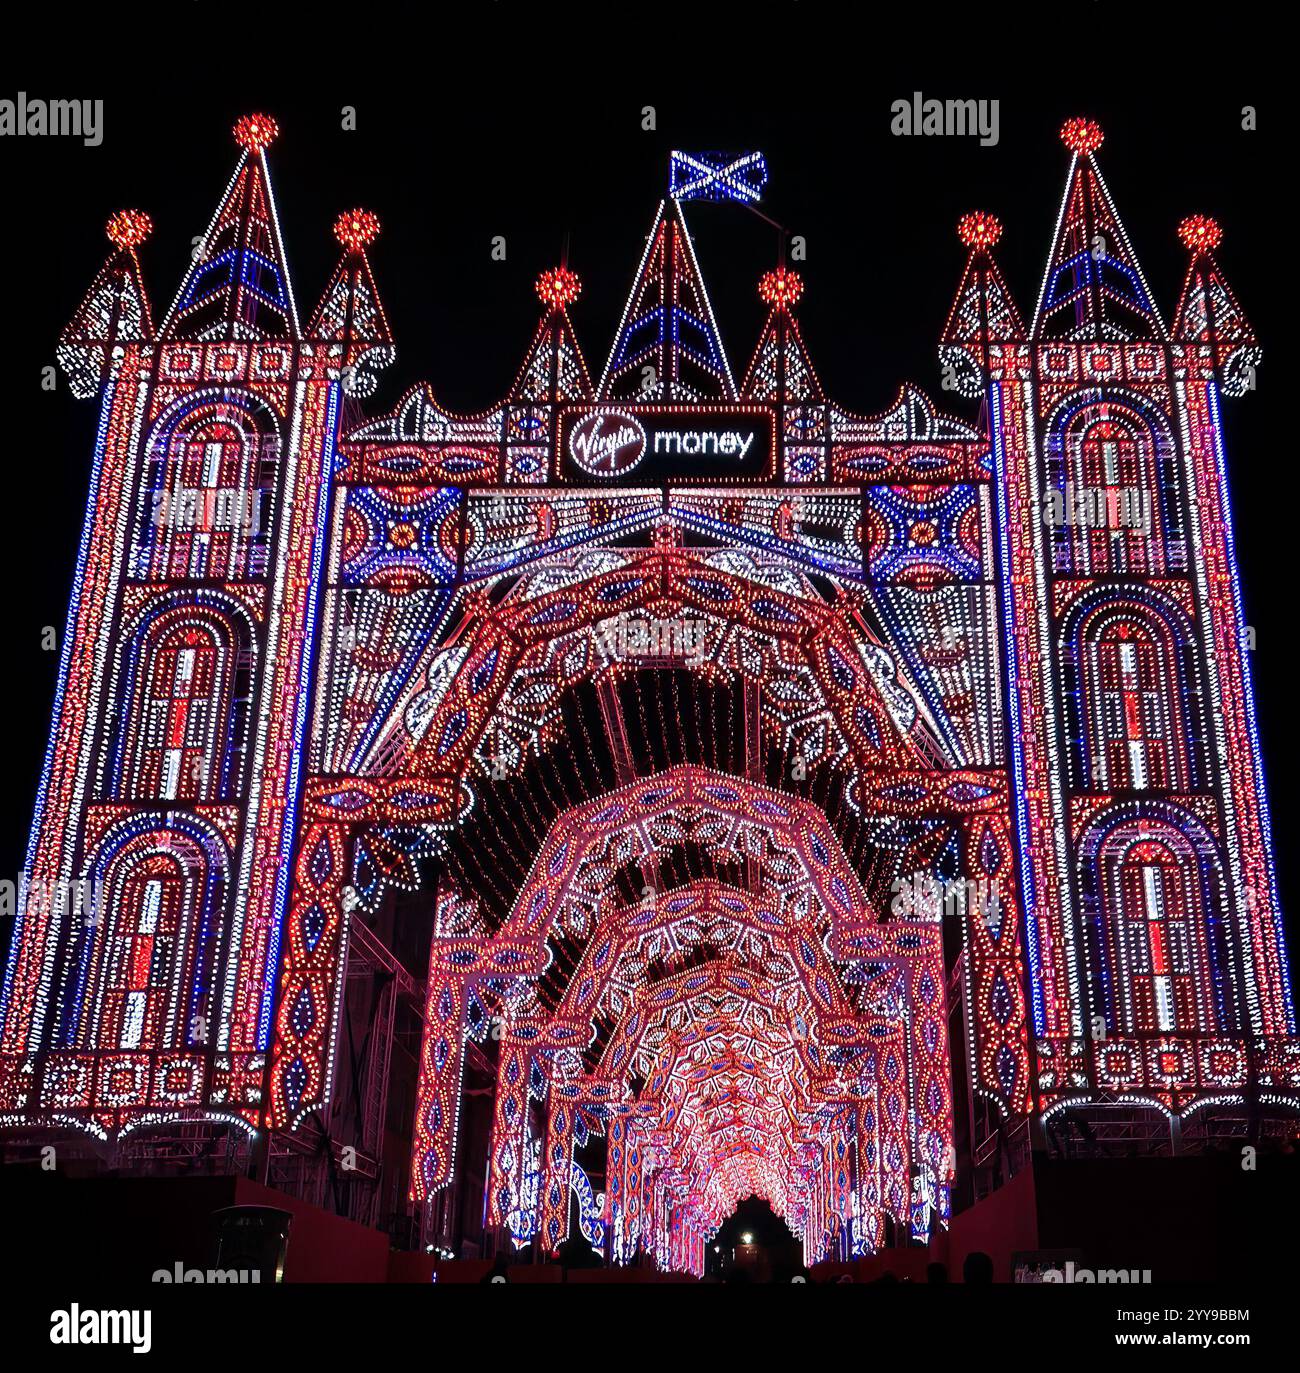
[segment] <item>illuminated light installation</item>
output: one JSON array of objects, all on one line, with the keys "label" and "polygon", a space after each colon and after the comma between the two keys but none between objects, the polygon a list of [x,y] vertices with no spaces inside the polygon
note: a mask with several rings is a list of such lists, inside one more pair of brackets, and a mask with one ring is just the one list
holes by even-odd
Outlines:
[{"label": "illuminated light installation", "polygon": [[[133,253],[143,219],[112,221],[120,245],[60,341],[60,359],[77,387],[97,368],[103,399],[90,501],[60,669],[57,728],[46,759],[27,862],[27,890],[4,983],[4,1110],[45,1115],[102,1136],[162,1120],[205,1119],[260,1125],[283,899],[274,882],[278,857],[293,838],[293,775],[303,742],[306,670],[312,648],[327,482],[338,411],[335,385],[302,350],[263,149],[274,135],[273,121],[253,116],[236,126],[243,153],[168,317],[154,330]],[[101,721],[118,722],[100,743]]]},{"label": "illuminated light installation", "polygon": [[148,215],[138,210],[123,210],[112,216],[106,227],[107,236],[118,248],[135,247],[142,243],[151,234],[153,227],[152,221]]},{"label": "illuminated light installation", "polygon": [[1214,220],[1206,216],[1198,214],[1184,218],[1178,225],[1178,235],[1184,246],[1195,253],[1210,252],[1218,248],[1222,240],[1222,230]]},{"label": "illuminated light installation", "polygon": [[582,283],[578,279],[578,272],[572,272],[563,266],[556,266],[537,278],[537,294],[540,301],[555,311],[576,302],[582,291]]},{"label": "illuminated light installation", "polygon": [[759,292],[760,298],[768,305],[788,310],[797,303],[802,294],[803,286],[802,281],[798,274],[783,268],[767,273],[760,279]]},{"label": "illuminated light installation", "polygon": [[277,122],[272,118],[264,114],[252,114],[240,117],[234,128],[234,135],[238,144],[254,155],[260,154],[278,137],[279,131]]},{"label": "illuminated light installation", "polygon": [[[695,1172],[658,1180],[653,1211],[666,1220],[681,1187],[704,1193],[707,1228],[713,1230],[764,1175],[762,1191],[818,1258],[835,1232],[857,1230],[856,1240],[876,1245],[886,1215],[924,1235],[932,1208],[945,1219],[950,1181],[951,1102],[942,1015],[943,966],[937,912],[882,922],[871,908],[826,818],[807,802],[689,766],[650,777],[565,815],[546,839],[506,924],[488,937],[464,901],[438,920],[430,966],[425,1062],[416,1122],[416,1194],[449,1180],[462,1046],[444,1028],[470,1001],[506,1020],[503,1053],[521,1055],[517,1092],[498,1095],[488,1210],[523,1242],[539,1230],[551,1249],[567,1236],[567,1205],[551,1217],[545,1204],[554,1187],[565,1200],[574,1116],[584,1112],[592,1129],[622,1117],[625,1162],[665,1130],[695,1161]],[[691,840],[734,853],[762,853],[761,902],[743,888],[691,883],[625,908],[617,903],[614,867],[636,851],[651,862],[648,833],[660,847]],[[830,1209],[790,1163],[807,1150],[834,1153],[860,1147],[856,1202]],[[544,1150],[540,1192],[524,1186],[528,1149],[526,1097],[530,1091],[547,1101],[568,1142],[552,1159]],[[550,1014],[517,980],[546,972],[549,938],[579,939],[583,951]],[[639,1241],[627,1230],[643,1201],[628,1194],[626,1175],[609,1179],[612,1224],[629,1259]],[[662,960],[681,962],[697,946],[718,953],[714,960],[647,984],[645,970]],[[583,1070],[593,1022],[611,1023],[593,1072]],[[630,1068],[647,1084],[631,1103],[620,1085]],[[639,1233],[643,1244],[661,1230],[645,1215]],[[927,1201],[914,1208],[910,1175]],[[751,1157],[737,1175],[736,1151]]]},{"label": "illuminated light installation", "polygon": [[1001,222],[994,216],[980,210],[963,215],[958,224],[958,237],[965,247],[976,249],[989,249],[996,245],[1000,238],[1002,230]]},{"label": "illuminated light installation", "polygon": [[1086,117],[1074,117],[1066,121],[1061,130],[1061,138],[1066,147],[1074,153],[1085,157],[1089,156],[1099,148],[1104,140],[1104,133],[1096,122]]},{"label": "illuminated light installation", "polygon": [[573,303],[581,292],[581,284],[576,274],[563,267],[559,267],[542,273],[536,283],[537,294],[542,301],[552,309],[559,309]]},{"label": "illuminated light installation", "polygon": [[675,151],[670,154],[670,195],[677,200],[700,199],[737,201],[747,203],[759,200],[768,175],[765,159],[760,152],[737,155],[726,153],[703,153],[697,154]]},{"label": "illuminated light installation", "polygon": [[354,253],[369,246],[378,235],[380,228],[378,217],[369,211],[358,209],[342,214],[334,225],[334,233],[336,238],[343,247]]},{"label": "illuminated light installation", "polygon": [[714,400],[735,401],[736,388],[678,198],[670,195],[662,202],[648,238],[644,254],[597,391],[599,400],[686,403]]},{"label": "illuminated light installation", "polygon": [[334,225],[334,236],[345,251],[308,326],[306,338],[317,347],[332,376],[336,368],[343,392],[359,400],[371,394],[378,383],[377,373],[395,362],[396,354],[387,320],[365,252],[381,232],[378,217],[368,210],[356,209],[341,215]]},{"label": "illuminated light installation", "polygon": [[78,309],[58,340],[56,359],[68,376],[70,388],[78,399],[88,399],[98,395],[113,367],[121,360],[126,344],[148,342],[153,332],[151,310],[136,251],[152,231],[152,219],[140,210],[122,210],[110,217],[105,231],[115,250],[102,267]]},{"label": "illuminated light installation", "polygon": [[[795,315],[804,282],[783,265],[758,283],[769,314],[738,384],[723,346],[679,202],[755,199],[767,176],[762,156],[678,155],[600,381],[593,382],[568,313],[581,287],[567,265],[539,275],[540,322],[502,403],[474,416],[452,415],[420,384],[385,415],[362,410],[395,349],[369,261],[379,219],[353,209],[333,226],[342,255],[304,329],[300,328],[268,175],[275,120],[250,114],[237,123],[238,165],[164,322],[155,328],[137,257],[149,218],[123,210],[108,223],[112,251],[57,346],[75,394],[101,397],[91,493],[3,1004],[0,1117],[6,1125],[148,1139],[179,1125],[267,1130],[282,1151],[313,1158],[337,1100],[344,985],[359,968],[393,975],[378,1060],[386,1066],[397,996],[423,1024],[409,1188],[426,1217],[467,1164],[460,1126],[466,1064],[476,1053],[495,1077],[484,1213],[511,1240],[554,1250],[574,1227],[607,1257],[700,1273],[707,1240],[745,1195],[765,1196],[816,1257],[859,1253],[948,1223],[957,1121],[1155,1108],[1187,1119],[1256,1093],[1277,1108],[1298,1104],[1300,1052],[1276,895],[1232,540],[1220,400],[1252,388],[1259,346],[1218,264],[1219,226],[1195,214],[1178,226],[1191,260],[1173,328],[1165,328],[1094,159],[1103,134],[1085,119],[1061,131],[1073,161],[1037,308],[1028,328],[992,255],[1002,226],[985,211],[959,221],[967,261],[939,344],[944,389],[984,403],[987,427],[945,414],[911,384],[878,416],[853,415],[826,395]],[[375,933],[384,904],[425,885],[432,932],[427,968],[405,969]],[[361,1161],[378,1177],[373,1130]]]}]

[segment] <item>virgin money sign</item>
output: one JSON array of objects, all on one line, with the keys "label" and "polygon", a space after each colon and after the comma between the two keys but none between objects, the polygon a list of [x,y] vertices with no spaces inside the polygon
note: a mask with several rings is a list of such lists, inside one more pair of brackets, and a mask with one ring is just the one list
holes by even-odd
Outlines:
[{"label": "virgin money sign", "polygon": [[606,406],[568,411],[561,420],[561,448],[568,462],[581,473],[606,479],[632,473],[643,480],[764,478],[771,475],[773,448],[773,417],[768,411],[726,407],[706,409],[626,406]]},{"label": "virgin money sign", "polygon": [[586,414],[574,423],[568,434],[567,451],[570,458],[584,472],[598,476],[616,476],[634,469],[640,462],[646,450],[647,433],[635,417],[616,410],[602,410]]}]

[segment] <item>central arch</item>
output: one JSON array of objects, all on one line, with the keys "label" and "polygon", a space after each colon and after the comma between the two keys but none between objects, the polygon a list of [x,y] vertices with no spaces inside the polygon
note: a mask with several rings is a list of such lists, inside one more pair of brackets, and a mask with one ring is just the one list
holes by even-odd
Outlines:
[{"label": "central arch", "polygon": [[[625,616],[645,616],[663,624],[694,616],[710,627],[701,644],[701,659],[755,679],[780,662],[805,668],[815,693],[807,715],[821,718],[841,743],[835,748],[828,738],[810,761],[849,754],[861,770],[952,767],[915,708],[903,710],[888,654],[863,654],[863,642],[880,649],[862,621],[860,605],[837,605],[774,583],[773,569],[749,568],[750,558],[669,545],[643,550],[621,550],[531,576],[498,602],[484,597],[470,607],[460,638],[467,647],[446,656],[451,672],[412,700],[374,752],[387,773],[463,775],[519,674],[541,669],[556,690],[608,670],[611,661],[598,651],[599,632]],[[787,571],[787,583],[800,581]]]}]

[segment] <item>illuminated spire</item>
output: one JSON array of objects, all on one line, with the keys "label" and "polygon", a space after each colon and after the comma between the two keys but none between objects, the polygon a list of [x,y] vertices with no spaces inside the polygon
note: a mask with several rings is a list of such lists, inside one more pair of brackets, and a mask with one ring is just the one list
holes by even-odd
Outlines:
[{"label": "illuminated spire", "polygon": [[600,399],[671,401],[735,400],[736,388],[679,203],[670,197],[661,204],[620,323],[619,330],[598,389]]},{"label": "illuminated spire", "polygon": [[564,265],[541,273],[535,285],[539,299],[552,311],[563,310],[577,299],[581,292],[581,284],[577,275]]},{"label": "illuminated spire", "polygon": [[338,217],[333,232],[344,252],[325,290],[305,334],[314,345],[334,346],[345,393],[356,398],[368,397],[376,388],[378,371],[392,364],[396,356],[389,325],[370,269],[366,249],[379,234],[379,219],[368,210],[352,210]]},{"label": "illuminated spire", "polygon": [[113,247],[72,318],[59,337],[55,357],[67,375],[72,393],[80,400],[96,396],[127,343],[150,341],[153,333],[151,311],[136,251],[153,229],[149,216],[138,210],[123,210],[110,217],[105,231]]},{"label": "illuminated spire", "polygon": [[991,253],[1002,232],[1000,222],[991,214],[978,211],[965,214],[956,226],[959,239],[969,249],[967,263],[941,338],[939,356],[947,377],[951,377],[951,388],[969,399],[980,395],[986,382],[990,345],[1024,341],[1025,329],[1012,295]]},{"label": "illuminated spire", "polygon": [[1214,252],[1222,241],[1222,231],[1215,221],[1204,215],[1192,215],[1179,223],[1179,237],[1191,255],[1176,315],[1172,338],[1179,342],[1208,346],[1212,350],[1213,364],[1224,394],[1238,397],[1253,388],[1254,371],[1262,357],[1255,333],[1218,265]]},{"label": "illuminated spire", "polygon": [[195,246],[193,261],[159,334],[163,340],[254,340],[299,337],[298,320],[276,215],[265,150],[278,134],[276,122],[267,115],[246,115],[234,125],[234,136],[243,153],[206,233]]},{"label": "illuminated spire", "polygon": [[1095,155],[1104,138],[1101,127],[1088,118],[1073,118],[1062,127],[1061,140],[1072,153],[1071,165],[1032,330],[1034,339],[1105,340],[1164,339],[1164,328],[1137,259],[1097,166]]},{"label": "illuminated spire", "polygon": [[581,284],[577,274],[562,266],[541,273],[535,285],[538,296],[546,308],[509,395],[511,402],[536,404],[575,400],[590,400],[594,393],[585,360],[579,347],[566,309],[581,293]]},{"label": "illuminated spire", "polygon": [[759,285],[759,295],[771,308],[741,388],[741,396],[745,400],[816,403],[826,398],[791,310],[803,294],[802,278],[784,266],[763,275]]},{"label": "illuminated spire", "polygon": [[790,311],[803,294],[803,283],[798,273],[788,270],[782,266],[764,274],[759,283],[759,294],[761,299],[775,310]]}]

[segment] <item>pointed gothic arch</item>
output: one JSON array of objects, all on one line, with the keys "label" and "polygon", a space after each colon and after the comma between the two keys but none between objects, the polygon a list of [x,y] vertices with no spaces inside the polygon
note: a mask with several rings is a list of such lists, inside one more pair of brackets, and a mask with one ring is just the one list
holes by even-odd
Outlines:
[{"label": "pointed gothic arch", "polygon": [[[853,755],[867,773],[886,767],[942,768],[942,755],[914,714],[908,728],[901,727],[846,623],[833,607],[740,577],[723,564],[673,547],[624,554],[578,581],[561,578],[555,588],[525,599],[483,600],[473,609],[474,631],[449,680],[440,686],[418,726],[418,739],[405,748],[390,749],[385,772],[462,775],[515,673],[543,655],[548,647],[577,630],[591,631],[631,613],[669,621],[696,613],[792,648],[807,664]],[[572,679],[597,671],[608,664],[589,652],[556,667]],[[761,656],[750,666],[753,673],[761,673]]]},{"label": "pointed gothic arch", "polygon": [[[334,1055],[329,1029],[349,903],[371,907],[390,880],[401,886],[419,881],[402,849],[419,814],[449,820],[449,808],[473,804],[463,782],[476,766],[475,751],[502,711],[507,689],[519,670],[541,667],[562,684],[590,678],[611,666],[590,651],[597,627],[630,612],[669,620],[689,613],[715,618],[729,630],[753,633],[805,662],[818,687],[818,709],[843,737],[815,756],[848,761],[855,808],[876,816],[948,817],[962,829],[972,879],[1000,886],[1009,909],[995,924],[966,920],[968,990],[987,1014],[989,1031],[970,1046],[979,1092],[1004,1111],[1018,1108],[1028,1089],[1013,861],[1004,780],[996,773],[951,766],[928,734],[913,701],[906,711],[893,667],[864,652],[843,606],[742,577],[733,559],[667,545],[594,557],[594,569],[578,575],[555,561],[522,593],[470,598],[470,613],[427,708],[413,690],[371,753],[369,776],[321,777],[311,786],[299,843],[272,1070],[272,1120],[291,1126],[319,1103],[329,1086]],[[359,882],[354,864],[359,854],[379,860],[378,879]],[[382,876],[394,859],[405,876]],[[761,679],[762,654],[748,668]],[[725,670],[745,674],[739,657]]]}]

